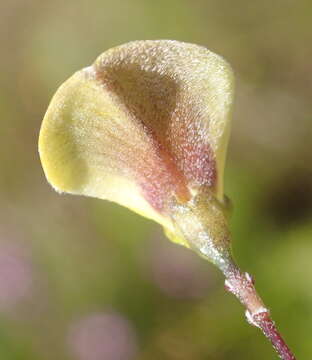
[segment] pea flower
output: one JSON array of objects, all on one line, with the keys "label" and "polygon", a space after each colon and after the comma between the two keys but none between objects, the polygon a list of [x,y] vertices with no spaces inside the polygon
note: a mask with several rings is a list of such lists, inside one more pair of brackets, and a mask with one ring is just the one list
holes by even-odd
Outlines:
[{"label": "pea flower", "polygon": [[230,65],[221,57],[198,45],[166,40],[152,41],[136,41],[108,50],[98,57],[93,65],[77,72],[60,87],[52,99],[42,124],[39,141],[39,152],[44,171],[49,182],[57,191],[106,199],[127,207],[161,224],[170,239],[192,249],[215,264],[225,275],[227,289],[236,295],[246,308],[247,319],[252,324],[259,327],[271,341],[282,359],[295,359],[278,333],[270,317],[269,312],[256,292],[252,279],[247,273],[241,272],[232,258],[228,225],[228,202],[223,192],[223,172],[230,125],[231,109],[233,98],[233,75]]}]

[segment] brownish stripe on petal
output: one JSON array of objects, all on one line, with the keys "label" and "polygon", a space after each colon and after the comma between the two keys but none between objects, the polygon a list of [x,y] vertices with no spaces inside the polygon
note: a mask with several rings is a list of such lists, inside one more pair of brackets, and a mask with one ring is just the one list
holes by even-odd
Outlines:
[{"label": "brownish stripe on petal", "polygon": [[138,158],[150,158],[143,163],[129,163],[135,174],[136,181],[141,185],[144,196],[155,209],[161,212],[168,195],[175,194],[183,202],[189,200],[190,196],[188,186],[194,186],[205,185],[213,187],[216,181],[216,167],[214,155],[207,141],[202,137],[200,125],[194,117],[192,106],[186,107],[180,98],[179,82],[168,75],[142,69],[141,65],[134,63],[125,63],[121,61],[120,63],[107,64],[103,67],[96,67],[96,78],[104,88],[117,97],[119,106],[122,107],[132,121],[136,121],[141,129],[148,137],[153,149],[153,154],[144,154],[144,148]]}]

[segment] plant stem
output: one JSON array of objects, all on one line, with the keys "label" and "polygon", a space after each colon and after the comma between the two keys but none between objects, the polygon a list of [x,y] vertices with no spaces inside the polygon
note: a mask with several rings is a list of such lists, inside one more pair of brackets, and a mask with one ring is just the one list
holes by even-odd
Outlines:
[{"label": "plant stem", "polygon": [[229,292],[233,293],[246,308],[246,317],[248,322],[253,325],[260,328],[264,334],[271,342],[279,357],[283,360],[295,360],[295,357],[279,333],[273,321],[270,316],[269,310],[265,306],[262,300],[256,291],[252,277],[247,273],[242,273],[237,266],[232,264],[232,265],[223,271],[226,278],[225,283],[225,287]]}]

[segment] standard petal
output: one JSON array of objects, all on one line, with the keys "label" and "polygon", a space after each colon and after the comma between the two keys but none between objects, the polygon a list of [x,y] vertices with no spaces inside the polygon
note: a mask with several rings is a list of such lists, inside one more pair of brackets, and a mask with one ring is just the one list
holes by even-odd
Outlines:
[{"label": "standard petal", "polygon": [[50,183],[59,191],[86,195],[115,201],[159,222],[169,228],[166,212],[166,204],[173,195],[182,202],[186,201],[203,186],[209,188],[219,201],[223,202],[223,169],[229,129],[229,121],[233,90],[233,78],[230,66],[220,57],[200,46],[173,41],[160,40],[156,41],[135,41],[104,52],[92,66],[76,73],[61,86],[52,100],[44,119],[40,133],[39,150],[45,173]]}]

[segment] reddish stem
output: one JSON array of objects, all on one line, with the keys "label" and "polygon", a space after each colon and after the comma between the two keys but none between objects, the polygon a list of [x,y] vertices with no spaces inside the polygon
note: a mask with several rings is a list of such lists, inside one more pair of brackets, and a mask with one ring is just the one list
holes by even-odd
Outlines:
[{"label": "reddish stem", "polygon": [[289,348],[281,336],[270,316],[269,310],[265,306],[262,300],[256,291],[252,277],[247,273],[243,273],[234,265],[224,271],[226,277],[225,286],[228,291],[234,294],[245,307],[246,309],[246,316],[249,323],[261,329],[264,334],[271,342],[279,357],[283,360],[296,360],[294,355]]},{"label": "reddish stem", "polygon": [[285,360],[295,360],[295,357],[279,333],[273,321],[269,316],[268,312],[264,312],[255,315],[254,317],[265,336],[270,340],[274,348],[281,358]]}]

